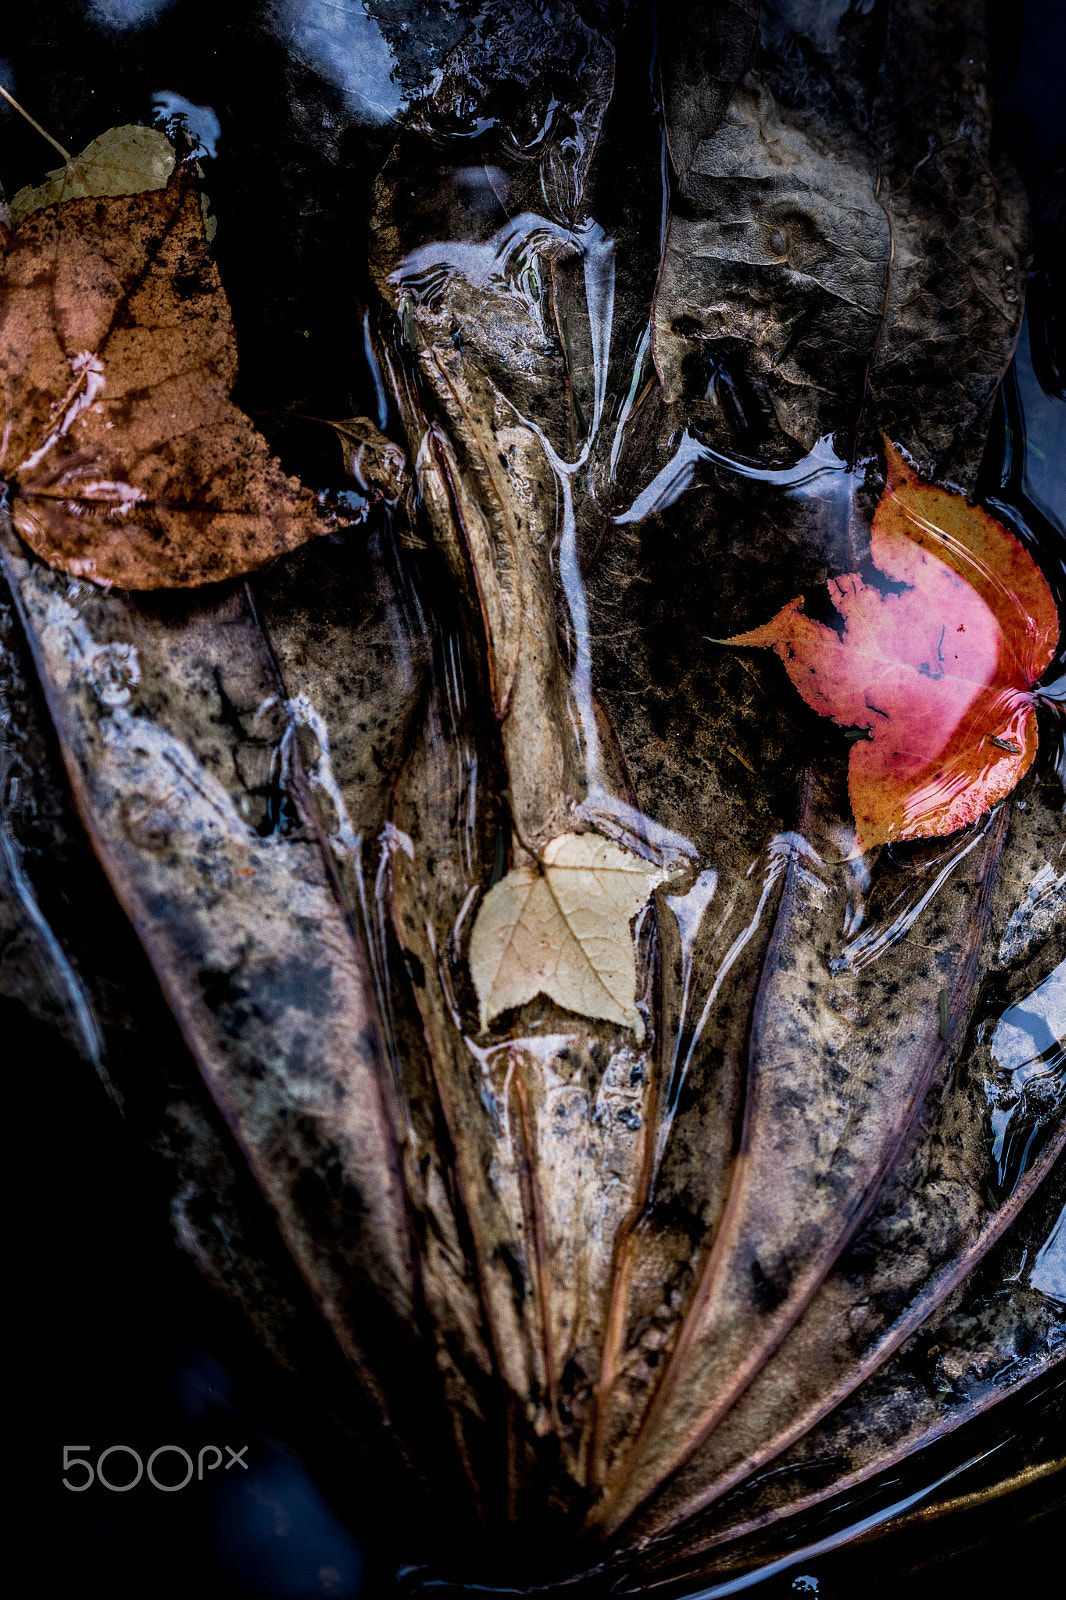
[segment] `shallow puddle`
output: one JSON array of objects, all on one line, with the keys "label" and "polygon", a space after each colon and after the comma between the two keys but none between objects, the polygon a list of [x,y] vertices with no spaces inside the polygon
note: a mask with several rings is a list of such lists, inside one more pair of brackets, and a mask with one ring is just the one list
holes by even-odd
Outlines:
[{"label": "shallow puddle", "polygon": [[[215,436],[175,387],[191,372],[228,406],[228,356],[203,356],[188,306],[207,292],[187,261],[161,323],[180,329],[141,384],[122,365],[160,245],[110,291],[109,205],[126,205],[131,240],[149,187],[20,200],[9,269],[4,568],[11,595],[1,905],[12,994],[128,1096],[133,1024],[49,885],[32,719],[51,729],[77,812],[189,1050],[189,1093],[223,1129],[219,1149],[266,1199],[278,1257],[182,1235],[285,1363],[311,1381],[301,1335],[256,1288],[293,1269],[396,1445],[381,1479],[419,1509],[382,1559],[412,1566],[405,1582],[545,1583],[584,1573],[590,1592],[735,1593],[950,1498],[982,1454],[968,1442],[1048,1379],[1061,1353],[1064,972],[1063,415],[1049,296],[1050,164],[991,103],[1002,23],[907,5],[535,6],[298,0],[214,10],[191,0],[38,7],[0,80],[64,152],[128,124],[154,124],[194,171],[217,284],[212,327],[230,306],[239,365],[231,397],[305,495],[299,539],[246,475],[233,505],[188,460],[208,462]],[[92,542],[182,546],[231,515],[273,529],[290,553],[197,588],[93,586]],[[56,154],[5,104],[4,194],[41,183]],[[351,1483],[345,1430],[372,1426],[347,1398],[318,1438],[323,1469]],[[203,1171],[175,1147],[163,1096],[143,1129],[197,1193]],[[1026,195],[999,162],[1004,144],[1022,165],[1038,217],[1029,311]],[[159,393],[187,425],[143,433]],[[75,234],[95,265],[81,287],[66,253]],[[1012,1462],[1028,1450],[1022,1422],[996,1436]],[[110,292],[99,334],[82,309]]]}]

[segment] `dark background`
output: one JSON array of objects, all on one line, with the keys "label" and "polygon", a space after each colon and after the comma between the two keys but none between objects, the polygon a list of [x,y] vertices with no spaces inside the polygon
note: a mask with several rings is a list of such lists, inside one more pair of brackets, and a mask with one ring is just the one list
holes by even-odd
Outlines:
[{"label": "dark background", "polygon": [[[298,1600],[313,1596],[374,1597],[391,1587],[407,1541],[402,1504],[368,1522],[359,1496],[331,1505],[322,1475],[299,1459],[302,1394],[263,1357],[240,1318],[210,1292],[172,1241],[165,1173],[120,1118],[91,1070],[55,1036],[11,1003],[0,1012],[0,1038],[14,1100],[7,1127],[17,1158],[8,1227],[17,1348],[10,1371],[14,1406],[26,1420],[9,1453],[27,1508],[10,1544],[36,1595],[59,1597],[101,1589],[113,1597]],[[260,4],[172,0],[155,8],[141,0],[144,25],[119,33],[100,20],[121,13],[120,0],[37,0],[0,39],[0,80],[73,152],[114,123],[149,119],[152,93],[169,89],[216,110],[224,128],[217,159],[205,163],[207,187],[223,220],[216,244],[243,351],[240,393],[290,467],[319,484],[337,479],[335,451],[322,432],[277,416],[286,410],[338,416],[372,409],[359,320],[366,194],[386,132],[345,116],[336,94],[286,58],[282,42],[262,29]],[[1064,1501],[1059,1473],[998,1503],[824,1555],[764,1579],[759,1594],[895,1595],[905,1581],[912,1600],[961,1591],[978,1599],[1041,1582]],[[1025,178],[1038,212],[1032,362],[1046,390],[1056,387],[1055,320],[1063,315],[1053,276],[1065,250],[1052,193],[1062,160],[1066,18],[1062,0],[1002,6],[995,58],[1000,66],[1000,136]],[[158,1445],[246,1447],[247,1468],[219,1469],[171,1495],[141,1483],[127,1493],[63,1488],[63,1446],[90,1445],[90,1460],[111,1444],[132,1445],[146,1458]],[[1025,367],[1026,415],[1006,419],[1042,442],[1025,489],[1061,522],[1066,519],[1066,407],[1041,390]],[[13,111],[0,109],[0,178],[9,194],[58,160]],[[1009,1459],[1012,1434],[1054,1429],[1052,1396],[1042,1392],[1000,1412],[974,1440]],[[855,1507],[856,1520],[937,1478],[936,1462],[919,1463]],[[118,1454],[106,1467],[115,1483],[127,1482],[131,1458]],[[158,1465],[168,1482],[181,1470],[173,1455]],[[400,1588],[419,1589],[429,1575],[410,1572]],[[990,480],[1003,436],[991,444]]]}]

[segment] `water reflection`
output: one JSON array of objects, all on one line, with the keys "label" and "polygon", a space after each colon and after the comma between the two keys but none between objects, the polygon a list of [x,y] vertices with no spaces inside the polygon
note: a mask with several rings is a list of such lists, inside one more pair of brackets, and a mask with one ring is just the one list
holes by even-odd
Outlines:
[{"label": "water reflection", "polygon": [[1045,861],[1027,886],[1024,897],[1010,914],[997,955],[997,960],[1002,966],[1024,957],[1066,917],[1066,871],[1057,872],[1052,863]]},{"label": "water reflection", "polygon": [[1030,1286],[1042,1294],[1066,1304],[1066,1206],[1060,1213],[1048,1237],[1037,1256],[1029,1277]]},{"label": "water reflection", "polygon": [[699,465],[705,462],[732,472],[751,483],[764,483],[790,494],[809,494],[821,499],[836,498],[841,492],[852,495],[859,477],[837,453],[831,433],[823,436],[807,454],[789,467],[764,467],[712,449],[685,428],[679,445],[665,466],[638,496],[627,511],[615,518],[615,523],[640,522],[646,517],[656,517],[677,501],[692,483],[698,482]]},{"label": "water reflection", "polygon": [[[672,458],[637,497],[628,511],[613,519],[620,525],[641,521],[648,516],[662,514],[697,479],[699,464],[710,463],[752,482],[765,484],[789,493],[801,493],[825,498],[853,491],[858,476],[836,452],[832,434],[821,437],[808,454],[789,467],[769,468],[727,455],[704,444],[686,428]],[[843,478],[839,484],[832,479],[842,474]]]},{"label": "water reflection", "polygon": [[100,26],[122,31],[142,26],[152,21],[173,4],[175,0],[89,0],[88,10]]},{"label": "water reflection", "polygon": [[177,123],[184,129],[190,141],[194,154],[200,159],[215,159],[222,126],[218,117],[209,105],[197,105],[177,92],[162,89],[152,96],[153,111],[157,122],[161,122],[171,139],[170,124]]},{"label": "water reflection", "polygon": [[994,1138],[993,1151],[1000,1188],[1010,1193],[1029,1166],[1035,1147],[1056,1121],[1066,1095],[1066,965],[1065,961],[1029,996],[1006,1009],[996,1025],[990,1046],[996,1075],[985,1083]]},{"label": "water reflection", "polygon": [[277,1450],[252,1475],[225,1483],[212,1506],[217,1560],[239,1593],[260,1600],[313,1600],[317,1597],[331,1597],[335,1600],[353,1600],[361,1592],[364,1564],[362,1552],[295,1459]]},{"label": "water reflection", "polygon": [[764,0],[762,23],[764,37],[780,46],[792,33],[801,33],[820,52],[831,54],[837,45],[841,23],[847,14],[865,15],[873,9],[874,0],[817,0],[812,5],[811,0]]},{"label": "water reflection", "polygon": [[[977,830],[964,837],[964,842],[945,856],[939,854],[928,870],[937,869],[933,881],[927,882],[924,874],[919,873],[919,883],[908,887],[896,897],[886,917],[846,941],[840,955],[832,958],[829,963],[831,971],[860,970],[884,954],[911,930],[954,871],[981,842],[997,816],[994,811]],[[849,912],[846,934],[859,927],[863,919],[861,889],[857,888]]]},{"label": "water reflection", "polygon": [[1023,323],[1012,371],[1019,408],[1022,438],[1021,487],[1026,497],[1046,517],[1053,527],[1062,528],[1064,522],[1061,491],[1064,430],[1061,406],[1044,393],[1034,371],[1030,349],[1028,318]]},{"label": "water reflection", "polygon": [[396,61],[378,22],[355,0],[283,0],[277,10],[277,26],[296,55],[342,92],[349,113],[367,123],[385,123],[395,118],[404,104],[405,95],[395,76]]}]

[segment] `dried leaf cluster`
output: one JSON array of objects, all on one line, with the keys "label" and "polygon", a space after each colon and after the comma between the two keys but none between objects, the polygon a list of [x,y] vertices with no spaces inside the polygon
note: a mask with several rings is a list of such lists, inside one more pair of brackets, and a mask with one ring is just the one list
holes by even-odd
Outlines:
[{"label": "dried leaf cluster", "polygon": [[[1038,684],[1057,647],[1056,606],[1036,560],[967,494],[1020,315],[1023,221],[1016,189],[991,165],[980,5],[855,7],[810,50],[791,7],[661,5],[654,117],[616,116],[619,83],[650,82],[635,21],[563,1],[487,9],[463,25],[402,121],[375,185],[369,335],[394,415],[390,438],[359,416],[335,421],[347,470],[372,509],[356,538],[316,539],[335,523],[231,401],[237,361],[229,309],[207,243],[194,170],[119,129],[22,202],[5,250],[0,339],[5,570],[83,828],[151,965],[189,1061],[155,1088],[153,1136],[172,1162],[184,1244],[353,1435],[387,1439],[374,1474],[413,1497],[432,1560],[462,1577],[597,1581],[618,1595],[725,1581],[802,1544],[808,1523],[1050,1372],[1061,1353],[1061,1306],[1047,1289],[1062,1191],[1062,788],[1037,749]],[[39,917],[18,936],[39,954],[53,1011],[99,1056],[74,979],[47,961]],[[31,839],[43,816],[8,799],[4,826]],[[107,1042],[143,1093],[144,1050]],[[672,198],[663,226],[659,114],[666,127]],[[807,708],[769,659],[707,638],[775,650]],[[855,734],[850,750],[808,707]]]}]

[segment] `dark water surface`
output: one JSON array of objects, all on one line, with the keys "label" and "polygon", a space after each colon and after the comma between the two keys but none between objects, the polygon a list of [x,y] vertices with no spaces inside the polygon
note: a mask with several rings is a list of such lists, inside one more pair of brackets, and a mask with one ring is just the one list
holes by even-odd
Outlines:
[{"label": "dark water surface", "polygon": [[[403,1506],[373,1515],[341,1520],[339,1485],[312,1452],[301,1390],[279,1374],[172,1244],[165,1180],[128,1135],[83,1062],[10,1006],[0,1020],[20,1069],[15,1127],[33,1152],[10,1223],[29,1334],[12,1378],[32,1420],[14,1459],[32,1513],[12,1542],[36,1576],[33,1594],[64,1596],[99,1588],[112,1596],[296,1599],[439,1590],[430,1571],[394,1576],[406,1542]],[[71,151],[113,124],[177,117],[197,146],[219,225],[216,246],[241,345],[239,399],[292,470],[317,487],[345,488],[334,442],[306,417],[387,414],[365,351],[369,186],[387,147],[390,123],[461,35],[472,6],[445,3],[414,45],[405,41],[404,8],[281,0],[275,5],[194,0],[41,0],[0,36],[0,80]],[[1061,1452],[1066,1416],[1061,1382],[1022,1393],[956,1437],[806,1522],[795,1550],[755,1577],[767,1597],[955,1593],[992,1597],[1030,1583],[1061,1540],[1062,1476],[1026,1478],[1031,1463]],[[1038,227],[1028,322],[994,422],[979,484],[986,501],[1045,554],[1061,549],[1066,518],[1066,412],[1061,263],[1064,257],[1062,74],[1066,61],[1066,15],[1055,0],[1027,0],[1016,28],[1004,6],[999,130],[1034,200]],[[88,1447],[93,1462],[108,1445],[134,1448],[143,1459],[169,1444],[208,1464],[246,1447],[245,1456],[170,1494],[147,1485],[77,1493],[62,1486],[64,1446]],[[100,937],[112,938],[145,994],[145,1024],[163,1062],[181,1052],[170,1020],[151,999],[152,980],[89,862],[70,880],[99,901]],[[1035,1126],[1021,1078],[997,1100],[999,1181],[1007,1194],[1023,1170]],[[8,195],[52,163],[39,138],[5,105],[0,108],[0,178]],[[921,1507],[970,1496],[955,1517],[920,1519]],[[1017,1491],[984,1507],[981,1490],[1013,1476]],[[119,1451],[106,1469],[121,1486],[133,1458]],[[174,1452],[157,1470],[165,1482],[183,1471]],[[708,1596],[742,1591],[737,1582],[708,1587]],[[56,872],[55,897],[74,895]]]}]

